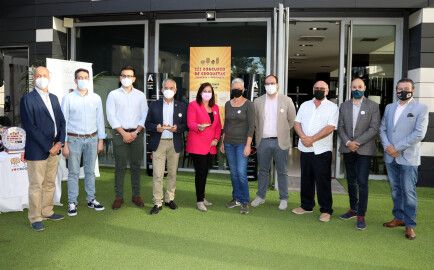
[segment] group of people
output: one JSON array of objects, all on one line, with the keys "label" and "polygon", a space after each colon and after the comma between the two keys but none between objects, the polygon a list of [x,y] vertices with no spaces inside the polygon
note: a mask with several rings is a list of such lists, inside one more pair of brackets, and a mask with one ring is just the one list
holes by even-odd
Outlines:
[{"label": "group of people", "polygon": [[[333,201],[331,187],[331,173],[333,142],[333,133],[336,129],[340,139],[339,151],[344,157],[350,205],[349,210],[341,215],[341,219],[357,218],[356,228],[362,230],[366,228],[365,216],[368,202],[368,182],[371,159],[377,152],[376,139],[379,133],[384,150],[384,157],[392,192],[393,206],[393,219],[382,225],[391,228],[405,225],[405,236],[409,239],[415,238],[417,168],[420,163],[420,143],[427,131],[428,119],[428,107],[413,100],[414,84],[410,79],[401,79],[396,86],[397,102],[387,105],[381,124],[379,105],[365,97],[366,85],[362,79],[356,78],[351,82],[351,98],[339,106],[327,99],[329,87],[325,81],[317,81],[313,87],[314,98],[303,103],[297,113],[291,98],[279,93],[278,76],[268,75],[265,79],[265,94],[251,102],[243,96],[245,89],[243,80],[237,77],[231,81],[231,99],[225,103],[225,121],[222,125],[213,87],[210,83],[201,83],[195,99],[187,105],[175,99],[177,88],[175,80],[165,79],[162,84],[163,98],[152,102],[148,106],[145,94],[133,87],[136,77],[134,68],[126,66],[121,70],[119,79],[122,87],[109,92],[106,104],[107,119],[112,129],[115,164],[115,198],[111,209],[120,209],[124,202],[123,182],[128,163],[131,171],[132,202],[139,207],[145,207],[140,192],[140,167],[144,154],[144,131],[150,134],[148,148],[152,153],[153,177],[153,205],[149,214],[158,214],[164,206],[174,210],[178,208],[175,202],[176,180],[179,156],[184,146],[184,134],[188,130],[186,148],[194,164],[197,210],[206,211],[212,204],[206,197],[205,189],[208,173],[218,149],[226,155],[233,187],[231,200],[226,204],[228,208],[240,207],[240,214],[248,214],[249,206],[256,207],[264,204],[269,183],[271,163],[275,163],[280,201],[278,209],[286,210],[288,206],[288,158],[292,140],[290,134],[292,127],[299,138],[298,147],[300,153],[301,179],[300,206],[291,211],[298,215],[312,213],[315,206],[315,189],[320,210],[319,221],[329,222],[333,212]],[[59,153],[68,160],[68,216],[77,216],[78,181],[81,163],[84,168],[87,206],[97,211],[104,210],[104,206],[96,200],[94,171],[97,154],[103,150],[103,141],[106,137],[101,98],[88,90],[90,81],[88,69],[78,69],[75,73],[76,89],[65,96],[61,105],[56,96],[48,92],[49,72],[45,67],[38,67],[34,73],[35,89],[21,99],[22,124],[27,133],[25,156],[28,162],[29,180],[29,218],[32,228],[37,231],[44,230],[43,219],[60,220],[64,216],[53,212],[53,198]],[[247,168],[248,158],[252,151],[253,140],[257,148],[258,168],[258,190],[254,199],[250,202]],[[166,171],[167,177],[165,192],[163,182]]]}]

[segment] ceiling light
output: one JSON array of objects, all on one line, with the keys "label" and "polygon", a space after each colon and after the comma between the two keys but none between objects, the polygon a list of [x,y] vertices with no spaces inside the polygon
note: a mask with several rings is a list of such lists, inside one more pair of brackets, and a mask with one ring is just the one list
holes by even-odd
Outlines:
[{"label": "ceiling light", "polygon": [[321,27],[313,27],[309,28],[309,30],[316,31],[324,31],[328,29],[329,28]]},{"label": "ceiling light", "polygon": [[214,11],[206,11],[206,20],[209,21],[215,21],[216,17],[216,12]]},{"label": "ceiling light", "polygon": [[300,47],[311,47],[314,45],[312,44],[299,44]]}]

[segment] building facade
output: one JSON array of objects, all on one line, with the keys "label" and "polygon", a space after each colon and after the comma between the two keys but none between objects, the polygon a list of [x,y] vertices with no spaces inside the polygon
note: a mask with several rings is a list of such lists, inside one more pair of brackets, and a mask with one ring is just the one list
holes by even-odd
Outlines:
[{"label": "building facade", "polygon": [[[401,77],[409,77],[416,82],[415,100],[428,105],[430,112],[429,130],[422,144],[422,164],[420,168],[420,185],[434,185],[434,74],[434,0],[389,0],[385,1],[363,0],[278,0],[272,1],[250,0],[237,1],[219,0],[98,0],[19,0],[2,2],[0,12],[0,81],[4,81],[0,88],[0,115],[7,115],[15,124],[19,124],[19,99],[27,90],[27,71],[29,66],[44,65],[46,58],[53,58],[89,62],[93,63],[95,91],[105,100],[109,90],[118,87],[118,72],[122,66],[128,64],[136,67],[138,75],[136,87],[147,91],[149,99],[158,98],[158,89],[154,92],[148,91],[147,78],[152,75],[159,79],[170,77],[177,81],[179,90],[178,99],[189,100],[189,48],[193,46],[230,46],[232,51],[231,71],[233,76],[242,76],[251,90],[251,97],[262,93],[261,80],[266,74],[273,73],[280,77],[281,91],[291,97],[297,105],[312,97],[311,89],[314,80],[322,79],[330,83],[331,96],[339,105],[351,95],[346,89],[351,78],[360,77],[366,81],[370,98],[379,103],[382,111],[386,104],[395,101],[394,86]],[[372,178],[385,175],[381,145],[371,167]],[[337,177],[342,176],[344,172],[340,156],[335,152],[334,172]],[[182,155],[183,167],[189,167],[188,156]],[[297,175],[297,164],[290,171]],[[297,155],[292,159],[296,163]]]}]

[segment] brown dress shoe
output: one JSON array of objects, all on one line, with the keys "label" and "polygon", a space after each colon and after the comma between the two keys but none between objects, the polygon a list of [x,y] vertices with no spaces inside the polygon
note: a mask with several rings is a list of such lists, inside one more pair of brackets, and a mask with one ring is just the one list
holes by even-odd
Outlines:
[{"label": "brown dress shoe", "polygon": [[406,227],[405,233],[405,237],[410,240],[414,240],[416,238],[416,234],[415,233],[414,228],[408,227]]},{"label": "brown dress shoe", "polygon": [[140,207],[144,207],[144,203],[141,197],[139,196],[134,196],[132,197],[132,201],[136,206]]},{"label": "brown dress shoe", "polygon": [[117,197],[116,197],[112,205],[112,209],[116,210],[120,208],[121,208],[122,205],[124,201],[123,202],[123,198]]},{"label": "brown dress shoe", "polygon": [[392,220],[388,222],[384,223],[383,224],[384,227],[393,228],[401,226],[405,226],[405,225],[404,221],[395,219]]}]

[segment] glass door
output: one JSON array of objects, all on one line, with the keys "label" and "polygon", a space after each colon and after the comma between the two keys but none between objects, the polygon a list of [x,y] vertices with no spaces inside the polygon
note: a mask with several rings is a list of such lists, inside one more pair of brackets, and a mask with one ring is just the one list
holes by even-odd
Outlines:
[{"label": "glass door", "polygon": [[[351,97],[351,92],[349,87],[352,80],[356,78],[360,78],[364,80],[367,88],[366,93],[367,98],[378,103],[380,107],[381,116],[383,114],[385,106],[394,101],[393,89],[395,84],[402,77],[402,19],[376,19],[375,21],[360,19],[353,20],[345,20],[341,37],[344,42],[345,47],[341,52],[341,58],[344,62],[344,68],[341,74],[343,86],[340,96],[340,104]],[[377,153],[372,162],[370,172],[372,178],[384,178],[385,170],[383,159],[383,150],[379,138],[376,139],[377,149]],[[344,168],[341,156],[338,154],[336,165],[337,177],[344,177]]]}]

